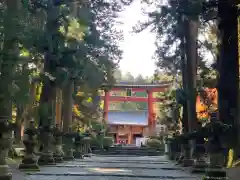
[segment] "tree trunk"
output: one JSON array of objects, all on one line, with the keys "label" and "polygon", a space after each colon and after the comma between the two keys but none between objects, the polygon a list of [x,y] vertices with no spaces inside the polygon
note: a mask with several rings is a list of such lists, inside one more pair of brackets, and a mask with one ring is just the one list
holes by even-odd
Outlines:
[{"label": "tree trunk", "polygon": [[197,48],[197,40],[199,23],[198,20],[193,20],[189,19],[185,21],[186,29],[186,34],[185,39],[186,37],[186,51],[187,61],[186,65],[187,77],[187,96],[188,118],[188,127],[190,132],[191,132],[197,127],[196,110],[196,84],[197,64],[197,55],[198,57]]},{"label": "tree trunk", "polygon": [[[196,84],[197,64],[198,51],[197,42],[199,23],[199,21],[197,17],[194,19],[190,19],[190,17],[187,17],[184,23],[185,25],[185,30],[186,50],[186,60],[187,58],[186,67],[186,78],[187,98],[187,104],[188,116],[187,114],[188,120],[188,131],[191,132],[195,130],[196,130],[197,126],[196,107]],[[190,158],[196,150],[195,142],[194,141],[190,141]]]},{"label": "tree trunk", "polygon": [[[185,28],[185,19],[183,14],[180,14],[178,20],[178,24],[180,28],[180,32],[179,37],[181,41],[180,47],[181,55],[181,66],[182,80],[182,84],[185,95],[186,95],[187,91],[187,73],[186,62],[186,45],[185,36],[186,32]],[[189,130],[188,125],[188,113],[187,100],[184,100],[184,103],[182,104],[183,108],[182,120],[183,132],[181,133],[185,134],[188,133]],[[189,145],[191,145],[187,142],[184,142],[182,145],[183,153],[184,155],[184,159],[190,159],[190,154]]]},{"label": "tree trunk", "polygon": [[73,80],[69,80],[67,84],[64,88],[63,93],[63,130],[64,132],[68,132],[70,124],[71,126],[72,124],[72,115],[73,99],[74,84]]},{"label": "tree trunk", "polygon": [[54,94],[55,84],[51,77],[54,72],[56,72],[57,64],[57,55],[59,51],[58,47],[59,17],[59,6],[55,6],[55,0],[50,0],[48,1],[46,29],[47,45],[44,58],[44,73],[43,86],[40,100],[39,117],[39,125],[43,127],[41,134],[41,140],[43,147],[42,153],[38,161],[39,165],[53,164],[54,162],[52,145],[53,139],[53,134],[51,126],[53,125],[52,114],[52,103],[54,99],[55,101]]},{"label": "tree trunk", "polygon": [[[238,112],[239,108],[239,68],[238,45],[238,38],[237,23],[238,25],[237,16],[237,9],[233,2],[229,1],[219,0],[218,10],[220,19],[219,23],[219,27],[221,38],[221,53],[220,58],[218,64],[219,77],[218,88],[219,102],[218,100],[219,118],[220,120],[227,124],[233,125],[235,131],[234,132],[231,137],[235,137],[229,139],[230,146],[239,146],[239,116]],[[233,139],[234,141],[230,140]]]},{"label": "tree trunk", "polygon": [[53,97],[51,105],[52,103],[52,121],[55,127],[56,121],[56,92],[57,88],[55,87],[53,90]]},{"label": "tree trunk", "polygon": [[20,144],[22,139],[22,128],[23,120],[22,116],[23,114],[24,108],[22,104],[17,104],[16,120],[15,136],[15,142],[16,144]]},{"label": "tree trunk", "polygon": [[15,65],[18,59],[18,46],[17,39],[18,20],[20,5],[20,0],[5,0],[6,10],[4,11],[3,26],[4,38],[3,43],[3,47],[0,62],[0,73],[1,71],[0,79],[1,83],[0,84],[0,128],[0,169],[0,179],[11,179],[11,174],[8,170],[8,166],[6,160],[8,153],[10,147],[11,149],[12,141],[12,132],[8,125],[7,125],[6,121],[12,119],[12,106],[11,99],[12,81],[12,77],[14,70]]},{"label": "tree trunk", "polygon": [[17,110],[17,117],[18,115],[17,119],[21,119],[21,135],[25,128],[28,127],[28,123],[30,119],[34,117],[34,106],[36,106],[35,103],[36,96],[36,92],[37,82],[33,82],[35,81],[31,82],[29,89],[29,95],[28,102],[24,105],[19,105],[17,103],[17,108],[18,110],[18,106],[20,106],[19,109],[20,111]]},{"label": "tree trunk", "polygon": [[[53,84],[50,79],[47,79],[47,76],[44,81],[43,87],[40,100],[40,104],[39,111],[40,109],[39,116],[39,126],[46,126],[48,127],[52,125],[52,120],[51,122],[52,116],[52,106],[53,88]],[[46,59],[48,59],[47,57]]]},{"label": "tree trunk", "polygon": [[0,65],[1,76],[0,77],[1,82],[0,87],[0,117],[2,118],[6,118],[9,120],[11,117],[12,110],[11,103],[11,98],[12,74],[14,70],[14,67],[18,58],[18,49],[17,36],[18,20],[20,5],[20,1],[18,0],[6,0],[5,3],[7,7],[7,9],[4,13],[4,23],[3,21],[4,29],[4,38],[3,47]]},{"label": "tree trunk", "polygon": [[61,129],[62,127],[62,92],[60,88],[57,88],[56,91],[56,104],[55,109],[56,107],[55,112],[56,110],[56,115],[55,120],[56,118],[56,124],[59,124]]},{"label": "tree trunk", "polygon": [[45,76],[43,80],[43,86],[40,101],[40,105],[39,122],[40,126],[45,126],[49,127],[53,123],[51,119],[52,119],[52,103],[54,99],[54,83],[52,79],[51,81],[51,77],[52,73],[56,71],[57,66],[57,62],[55,53],[58,52],[58,41],[56,33],[59,29],[59,24],[57,23],[59,16],[59,7],[55,7],[54,4],[54,0],[50,0],[52,1],[48,1],[48,6],[47,19],[46,30],[48,45],[44,58],[44,70]]},{"label": "tree trunk", "polygon": [[24,115],[24,125],[25,127],[28,126],[28,121],[32,118],[34,117],[34,106],[36,106],[35,103],[36,103],[37,85],[38,83],[33,81],[32,83],[31,81],[29,92],[29,101],[25,110],[26,115]]},{"label": "tree trunk", "polygon": [[[186,68],[185,53],[184,38],[182,38],[181,47],[181,64],[182,78],[183,88],[184,92],[187,92],[186,71],[187,73]],[[189,130],[188,125],[188,112],[187,101],[184,101],[183,108],[182,122],[183,126],[183,132],[184,134],[188,133]],[[188,148],[189,144],[186,142],[187,143],[183,145],[184,153],[184,158],[189,159],[190,157],[190,153]]]}]

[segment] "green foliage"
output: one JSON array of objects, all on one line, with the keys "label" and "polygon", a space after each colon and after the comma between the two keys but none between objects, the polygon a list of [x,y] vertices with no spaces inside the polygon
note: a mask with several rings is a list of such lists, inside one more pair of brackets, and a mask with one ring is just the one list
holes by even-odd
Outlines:
[{"label": "green foliage", "polygon": [[94,135],[91,139],[91,145],[99,148],[108,148],[113,145],[113,141],[114,142],[112,137],[108,137],[103,135],[97,135],[95,138]]},{"label": "green foliage", "polygon": [[160,140],[156,139],[151,139],[147,140],[147,146],[154,149],[160,149],[164,147],[164,146],[161,142]]},{"label": "green foliage", "polygon": [[[158,119],[160,122],[166,122],[167,119],[171,117],[168,117],[171,115],[172,107],[173,103],[174,105],[176,101],[176,89],[172,86],[163,92],[161,92],[157,93],[156,97],[159,98],[165,99],[166,100],[157,104],[158,105],[158,109],[157,113]],[[174,78],[174,76],[170,74],[169,74],[156,70],[154,74],[154,81],[159,82],[173,82]]]},{"label": "green foliage", "polygon": [[98,138],[94,136],[92,136],[91,139],[91,143],[90,143],[92,147],[97,147],[101,148],[102,147],[100,142]]},{"label": "green foliage", "polygon": [[[84,107],[82,103],[86,101],[87,106],[98,103],[89,100],[97,96],[95,93],[104,82],[109,84],[114,83],[113,72],[121,58],[121,52],[118,41],[122,39],[122,33],[113,27],[117,21],[118,13],[122,11],[125,5],[129,3],[115,0],[106,2],[105,0],[96,1],[92,0],[80,1],[62,1],[58,5],[52,0],[47,1],[43,0],[36,1],[20,0],[10,0],[1,2],[0,19],[1,26],[0,31],[0,40],[1,46],[0,51],[1,55],[0,60],[0,68],[2,85],[0,88],[0,107],[2,115],[10,115],[11,111],[11,106],[9,102],[11,100],[15,106],[20,103],[25,109],[29,101],[30,84],[35,77],[38,77],[39,84],[41,84],[41,92],[37,94],[37,101],[41,104],[39,109],[40,114],[44,114],[46,120],[49,115],[51,107],[49,104],[54,97],[53,90],[56,87],[64,87],[70,80],[74,81],[75,87],[80,86],[83,90],[85,96],[78,102],[85,119],[92,121],[98,112],[94,112],[97,108]],[[46,91],[42,91],[47,85],[52,86]]]},{"label": "green foliage", "polygon": [[[79,110],[88,125],[97,120],[101,115],[98,109],[100,101],[94,101],[98,95],[96,90],[101,87],[102,83],[109,84],[114,84],[113,71],[121,58],[122,53],[118,46],[118,43],[122,35],[118,30],[114,28],[114,24],[116,23],[117,13],[121,11],[124,4],[120,2],[114,1],[107,2],[103,1],[86,1],[85,5],[74,9],[80,13],[72,15],[75,20],[71,23],[76,23],[70,34],[72,38],[79,34],[79,30],[84,29],[86,33],[84,33],[81,41],[71,38],[70,42],[75,49],[73,55],[67,56],[63,57],[67,61],[63,63],[69,63],[69,58],[73,57],[74,63],[69,72],[68,68],[67,71],[68,77],[75,77],[75,87],[81,87],[76,90],[83,92],[83,97],[74,97]],[[93,101],[89,102],[90,97]],[[66,69],[64,65],[64,72]]]},{"label": "green foliage", "polygon": [[91,127],[93,131],[94,130],[96,133],[100,133],[105,131],[106,129],[106,124],[104,122],[102,123],[94,121],[91,123]]},{"label": "green foliage", "polygon": [[85,144],[91,143],[91,141],[92,141],[90,137],[85,137],[82,139],[82,143]]},{"label": "green foliage", "polygon": [[104,137],[103,140],[103,148],[108,148],[112,146],[114,142],[113,138],[111,137]]},{"label": "green foliage", "polygon": [[216,22],[212,20],[216,14],[216,10],[213,8],[209,8],[203,7],[204,4],[208,4],[206,0],[199,0],[193,1],[187,0],[173,1],[169,1],[169,6],[162,6],[160,1],[156,2],[150,0],[148,1],[143,1],[144,3],[151,4],[156,7],[153,11],[146,12],[148,15],[148,19],[146,22],[142,22],[138,24],[134,27],[134,31],[138,33],[149,27],[153,33],[156,33],[156,46],[155,57],[158,65],[162,70],[176,74],[181,68],[181,50],[182,52],[181,43],[181,37],[183,34],[183,29],[181,23],[181,15],[185,15],[189,18],[196,18],[200,17],[200,27],[199,31],[202,37],[203,41],[198,40],[199,50],[199,61],[198,63],[200,67],[206,67],[206,59],[203,57],[210,54],[216,61],[216,36],[217,32],[215,26],[216,28]]},{"label": "green foliage", "polygon": [[126,96],[131,97],[132,95],[132,90],[131,89],[127,89],[126,92]]},{"label": "green foliage", "polygon": [[182,104],[183,104],[184,100],[188,98],[186,94],[180,93],[175,89],[183,89],[183,84],[182,79],[178,78],[180,71],[181,72],[183,67],[186,63],[187,48],[185,39],[188,32],[186,30],[186,23],[184,23],[183,18],[186,19],[198,20],[200,21],[198,46],[198,59],[197,66],[198,64],[197,73],[202,80],[197,83],[198,87],[205,86],[210,86],[210,84],[215,84],[211,81],[216,77],[213,72],[213,68],[210,66],[209,59],[205,58],[211,56],[214,61],[216,60],[217,44],[216,36],[218,32],[217,31],[215,18],[216,12],[215,8],[210,8],[206,5],[210,1],[203,0],[189,1],[191,0],[168,1],[170,3],[166,6],[162,6],[160,1],[147,0],[142,2],[155,7],[152,11],[147,10],[148,18],[145,22],[141,22],[136,25],[133,30],[138,33],[148,28],[154,33],[156,34],[156,39],[155,43],[156,45],[155,58],[158,66],[161,71],[156,71],[154,79],[159,82],[160,74],[172,75],[172,80],[177,78],[178,80],[179,87],[172,88],[163,93],[159,93],[157,97],[166,97],[167,102],[159,105],[159,112],[160,119],[167,119],[169,112],[173,111],[173,107],[177,107],[176,102]]}]

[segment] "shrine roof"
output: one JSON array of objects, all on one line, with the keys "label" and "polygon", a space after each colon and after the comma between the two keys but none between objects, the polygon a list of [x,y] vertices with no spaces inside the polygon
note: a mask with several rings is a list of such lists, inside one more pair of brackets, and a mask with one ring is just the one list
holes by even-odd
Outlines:
[{"label": "shrine roof", "polygon": [[111,125],[132,125],[147,126],[148,124],[148,112],[146,111],[130,111],[126,112],[122,111],[109,111],[108,114],[108,118],[107,123]]},{"label": "shrine roof", "polygon": [[103,84],[102,87],[108,87],[123,88],[161,88],[168,87],[171,83],[172,82],[166,81],[167,82],[151,83],[143,83],[131,82],[127,82],[121,81],[119,82],[118,82],[113,85]]}]

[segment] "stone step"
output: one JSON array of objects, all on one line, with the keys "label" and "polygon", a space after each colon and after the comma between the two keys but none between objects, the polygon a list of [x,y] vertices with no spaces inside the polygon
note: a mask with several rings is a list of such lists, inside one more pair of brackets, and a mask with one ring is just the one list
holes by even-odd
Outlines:
[{"label": "stone step", "polygon": [[147,147],[129,147],[123,146],[125,147],[111,147],[106,150],[93,150],[94,155],[95,154],[104,155],[129,155],[146,156],[156,156],[163,155],[164,153],[164,149],[162,149],[158,150]]},{"label": "stone step", "polygon": [[143,151],[148,150],[155,150],[153,148],[145,147],[109,147],[108,150],[145,150]]},{"label": "stone step", "polygon": [[130,155],[145,156],[157,156],[162,155],[165,153],[163,152],[144,152],[128,151],[118,151],[112,152],[104,151],[100,151],[98,152],[93,152],[93,153],[101,155]]}]

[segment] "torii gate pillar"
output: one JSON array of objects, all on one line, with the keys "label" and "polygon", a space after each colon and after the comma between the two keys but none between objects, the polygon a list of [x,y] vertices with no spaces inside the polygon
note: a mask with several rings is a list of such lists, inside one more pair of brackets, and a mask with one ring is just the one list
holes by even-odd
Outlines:
[{"label": "torii gate pillar", "polygon": [[110,95],[109,91],[105,90],[104,103],[104,110],[103,114],[104,112],[103,116],[105,123],[108,119],[108,114],[109,100]]},{"label": "torii gate pillar", "polygon": [[156,122],[155,121],[155,115],[153,105],[153,92],[149,90],[147,91],[148,97],[148,121],[149,133],[153,134],[155,131]]}]

